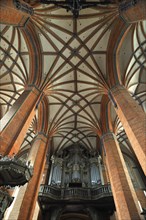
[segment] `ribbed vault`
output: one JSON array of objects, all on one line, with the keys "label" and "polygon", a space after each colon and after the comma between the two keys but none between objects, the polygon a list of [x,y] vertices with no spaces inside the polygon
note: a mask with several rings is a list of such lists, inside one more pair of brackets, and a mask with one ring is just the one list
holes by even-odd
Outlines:
[{"label": "ribbed vault", "polygon": [[72,18],[72,14],[66,13],[67,11],[46,6],[46,7],[36,9],[33,21],[37,29],[42,47],[42,51],[45,81],[42,84],[46,95],[48,96],[49,116],[49,132],[53,137],[54,145],[56,150],[74,143],[79,142],[86,146],[86,147],[95,151],[97,140],[96,135],[101,133],[100,110],[102,94],[107,93],[108,88],[106,64],[106,51],[111,28],[117,15],[117,10],[114,6],[110,11],[106,8],[81,10],[80,16],[77,20]]},{"label": "ribbed vault", "polygon": [[[29,53],[35,48],[31,48],[24,34],[27,28],[16,28],[2,25],[1,32],[2,37],[1,50],[2,65],[1,74],[1,118],[5,114],[29,84],[36,84],[43,92],[44,97],[37,112],[36,117],[32,123],[24,142],[23,146],[30,144],[35,134],[41,130],[47,132],[52,139],[52,145],[55,151],[68,146],[74,143],[80,143],[90,150],[94,150],[99,146],[98,137],[107,130],[111,129],[118,134],[123,130],[122,126],[114,111],[113,107],[109,102],[108,95],[108,91],[111,85],[112,80],[107,67],[107,49],[110,47],[109,42],[110,35],[118,19],[118,10],[116,5],[85,9],[80,11],[80,15],[78,19],[73,19],[71,12],[51,6],[37,4],[37,1],[29,1],[34,8],[34,13],[29,24],[33,29],[33,33],[36,37],[38,46],[37,50],[41,57],[34,57],[33,65],[36,66],[35,61],[39,63],[39,70],[33,77],[32,58]],[[144,21],[130,26],[127,32],[124,36],[123,43],[115,60],[119,68],[116,73],[119,80],[144,109],[146,104],[145,99],[145,91],[146,53],[146,26]]]},{"label": "ribbed vault", "polygon": [[9,26],[1,25],[1,46],[0,44],[1,52],[1,75],[0,79],[1,91],[0,95],[1,103],[1,117],[5,114],[14,103],[19,96],[21,95],[28,80],[29,70],[30,59],[29,55],[28,48],[23,35],[19,29]]}]

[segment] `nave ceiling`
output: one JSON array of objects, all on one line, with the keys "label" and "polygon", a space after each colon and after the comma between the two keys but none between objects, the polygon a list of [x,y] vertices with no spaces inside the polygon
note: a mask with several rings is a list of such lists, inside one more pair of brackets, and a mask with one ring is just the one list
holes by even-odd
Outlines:
[{"label": "nave ceiling", "polygon": [[[110,35],[119,19],[118,10],[116,5],[110,5],[81,10],[78,19],[73,19],[71,12],[53,6],[35,4],[34,1],[30,1],[34,8],[34,13],[28,23],[30,28],[25,27],[23,28],[1,25],[1,93],[0,97],[1,101],[1,118],[5,115],[24,90],[30,84],[35,84],[44,91],[45,97],[45,101],[42,105],[41,113],[44,118],[44,127],[52,139],[52,147],[56,151],[75,143],[80,143],[90,150],[94,150],[99,149],[99,143],[98,136],[110,128],[118,135],[121,133],[124,141],[126,139],[122,125],[117,117],[113,107],[110,103],[108,97],[108,91],[112,86],[113,77],[117,83],[123,84],[134,98],[142,107],[145,111],[146,105],[146,79],[145,75],[146,71],[146,22],[141,22],[129,25],[122,41],[122,44],[117,56],[114,58],[118,67],[117,76],[110,74],[108,67],[108,59],[110,47]],[[37,132],[39,112],[38,110],[22,146],[23,147],[30,143]],[[28,43],[30,36],[27,31],[33,28],[33,33],[37,41],[37,48],[39,55],[32,61],[30,50],[32,42]],[[36,74],[32,74],[34,63],[39,63],[36,69]]]}]

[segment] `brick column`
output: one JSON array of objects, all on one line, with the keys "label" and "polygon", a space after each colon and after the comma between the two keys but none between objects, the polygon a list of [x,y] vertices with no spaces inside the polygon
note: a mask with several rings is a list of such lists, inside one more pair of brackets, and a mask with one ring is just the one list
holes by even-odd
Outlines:
[{"label": "brick column", "polygon": [[45,136],[46,135],[41,133],[39,134],[38,134],[33,143],[29,156],[28,160],[31,160],[31,165],[33,165],[34,170],[32,179],[30,180],[27,186],[27,188],[22,201],[19,213],[18,218],[17,220],[32,220],[38,195],[39,188],[42,178],[42,176],[44,169],[46,161],[47,145],[47,137]]},{"label": "brick column", "polygon": [[123,20],[127,22],[128,23],[132,23],[144,20],[146,20],[146,1],[144,0],[126,0],[128,1],[121,2],[119,6],[119,13]]},{"label": "brick column", "polygon": [[8,25],[20,26],[24,26],[25,24],[33,13],[33,8],[29,6],[30,5],[25,2],[24,2],[21,0],[0,0],[0,23],[2,23]]},{"label": "brick column", "polygon": [[29,87],[28,89],[23,92],[23,93],[18,99],[7,114],[2,118],[1,122],[1,126],[0,147],[0,153],[3,155],[12,155],[13,153],[17,153],[23,141],[27,131],[33,118],[35,114],[35,108],[40,96],[40,91],[34,87]]},{"label": "brick column", "polygon": [[117,114],[124,128],[132,147],[138,159],[145,174],[146,176],[146,119],[145,114],[142,109],[130,95],[128,91],[123,87],[123,86],[119,85],[111,89],[110,92],[109,97],[113,104],[115,108]]},{"label": "brick column", "polygon": [[104,178],[104,184],[107,184],[111,181],[109,181],[109,176],[107,170],[106,163],[105,159],[106,160],[105,154],[103,151],[102,156],[103,164],[104,166],[102,170],[103,180]]},{"label": "brick column", "polygon": [[137,197],[128,173],[119,145],[114,134],[112,133],[107,133],[101,137],[102,143],[105,149],[106,155],[106,163],[108,171],[114,199],[117,213],[118,217],[119,220],[138,220],[142,219],[139,213],[140,211],[139,209]]}]

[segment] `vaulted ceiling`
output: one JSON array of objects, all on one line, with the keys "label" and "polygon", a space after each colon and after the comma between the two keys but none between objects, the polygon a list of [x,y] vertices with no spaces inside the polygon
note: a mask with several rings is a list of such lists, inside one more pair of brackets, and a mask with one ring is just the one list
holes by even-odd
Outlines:
[{"label": "vaulted ceiling", "polygon": [[[117,5],[110,5],[81,10],[78,19],[73,19],[72,13],[51,5],[50,6],[37,4],[33,1],[28,1],[34,8],[34,13],[29,22],[34,29],[34,34],[36,37],[40,57],[36,56],[35,59],[40,59],[41,64],[34,75],[32,72],[32,59],[30,51],[29,38],[27,27],[23,28],[1,25],[1,87],[1,93],[0,97],[1,103],[1,119],[22,93],[27,85],[35,81],[37,85],[43,90],[46,97],[45,110],[43,114],[48,114],[43,117],[48,126],[47,131],[52,138],[52,145],[55,151],[75,143],[81,143],[90,150],[94,150],[99,147],[98,136],[103,133],[103,127],[106,126],[109,130],[108,123],[104,122],[110,118],[113,130],[117,135],[123,132],[122,125],[117,117],[113,108],[109,101],[107,96],[110,86],[110,80],[112,76],[109,74],[107,62],[108,50],[110,49],[109,40],[110,35],[115,25],[119,18]],[[146,103],[146,22],[140,22],[135,24],[129,25],[119,52],[116,62],[118,66],[117,79],[126,87],[137,102],[145,109]],[[38,116],[40,112],[37,112],[26,137],[23,146],[30,144],[37,130]],[[103,111],[107,112],[106,117],[103,119]],[[107,113],[110,112],[110,117]]]}]

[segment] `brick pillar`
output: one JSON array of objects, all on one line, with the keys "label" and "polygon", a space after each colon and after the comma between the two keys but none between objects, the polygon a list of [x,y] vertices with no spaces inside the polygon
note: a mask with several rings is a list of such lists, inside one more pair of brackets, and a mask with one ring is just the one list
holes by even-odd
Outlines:
[{"label": "brick pillar", "polygon": [[17,220],[32,220],[38,195],[39,188],[42,178],[42,176],[44,169],[46,161],[47,145],[47,138],[44,134],[40,133],[41,134],[38,134],[33,143],[28,160],[31,160],[31,164],[32,164],[34,169],[32,178],[29,182],[27,186],[27,188],[22,201],[19,213],[18,218]]},{"label": "brick pillar", "polygon": [[132,147],[146,176],[146,119],[145,114],[142,109],[130,95],[128,91],[122,86],[118,85],[119,86],[116,86],[110,90],[110,96],[109,94],[110,99],[113,103],[114,106],[117,114],[124,128]]},{"label": "brick pillar", "polygon": [[109,175],[111,185],[114,199],[117,213],[118,217],[119,220],[138,220],[142,219],[139,213],[140,213],[137,197],[131,181],[122,155],[121,150],[115,135],[114,134],[109,132],[109,133],[104,134],[101,138],[106,154],[106,163]]},{"label": "brick pillar", "polygon": [[33,13],[33,8],[31,7],[26,3],[21,0],[0,0],[0,23],[2,23],[8,25],[20,26],[24,26],[25,24]]},{"label": "brick pillar", "polygon": [[102,156],[103,164],[104,166],[102,170],[103,180],[104,178],[104,184],[108,184],[110,182],[109,179],[109,175],[107,171],[106,163],[105,158],[106,160],[105,154],[103,151]]},{"label": "brick pillar", "polygon": [[35,114],[35,111],[36,105],[39,99],[40,93],[40,91],[34,87],[29,87],[28,89],[23,92],[23,93],[18,99],[7,114],[2,118],[1,123],[1,127],[0,146],[0,153],[3,155],[12,155],[13,153],[17,153],[23,141],[27,131],[33,118]]},{"label": "brick pillar", "polygon": [[146,20],[146,1],[144,0],[126,0],[128,1],[124,1],[120,3],[119,8],[119,13],[123,20],[127,22],[128,23],[132,23],[144,20]]}]

